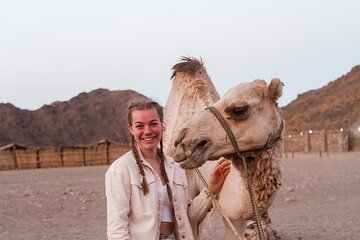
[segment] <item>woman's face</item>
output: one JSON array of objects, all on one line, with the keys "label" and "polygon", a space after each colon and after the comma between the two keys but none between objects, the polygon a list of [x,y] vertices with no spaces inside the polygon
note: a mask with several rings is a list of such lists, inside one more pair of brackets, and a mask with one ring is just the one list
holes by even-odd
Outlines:
[{"label": "woman's face", "polygon": [[132,117],[132,123],[128,125],[129,130],[134,137],[137,144],[141,150],[146,151],[151,151],[156,149],[162,137],[162,123],[155,107],[144,110],[133,110],[131,115]]}]

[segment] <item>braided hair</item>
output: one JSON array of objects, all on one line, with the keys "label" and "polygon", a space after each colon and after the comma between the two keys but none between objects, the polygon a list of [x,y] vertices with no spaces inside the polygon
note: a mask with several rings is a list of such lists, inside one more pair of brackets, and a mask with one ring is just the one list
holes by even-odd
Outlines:
[{"label": "braided hair", "polygon": [[[141,102],[136,102],[131,104],[128,109],[128,114],[127,116],[128,124],[132,125],[132,112],[138,110],[145,110],[154,108],[156,109],[160,119],[161,123],[163,123],[163,109],[157,102],[153,101],[139,101]],[[143,162],[140,158],[140,156],[137,148],[136,145],[135,137],[130,133],[131,137],[131,147],[133,155],[136,161],[136,163],[139,169],[139,171],[142,176],[142,187],[144,195],[145,195],[149,192],[149,188],[145,178],[145,174],[143,166]],[[161,137],[160,144],[160,149],[156,150],[159,155],[161,162],[161,174],[166,183],[170,182],[169,181],[165,170],[164,160],[165,162],[165,156],[163,150],[163,140]]]}]

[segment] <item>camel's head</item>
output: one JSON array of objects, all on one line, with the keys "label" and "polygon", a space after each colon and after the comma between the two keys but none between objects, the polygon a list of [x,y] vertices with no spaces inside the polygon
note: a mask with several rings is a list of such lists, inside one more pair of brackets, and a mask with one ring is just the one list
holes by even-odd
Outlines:
[{"label": "camel's head", "polygon": [[[241,152],[249,151],[262,148],[266,143],[270,135],[274,134],[279,128],[281,121],[281,116],[277,105],[277,101],[282,94],[283,83],[278,79],[273,79],[268,86],[264,80],[256,80],[250,83],[242,83],[232,88],[218,101],[211,106],[216,108],[226,120],[235,136],[238,145]],[[219,122],[211,112],[205,109],[194,116],[179,132],[175,145],[175,151],[174,158],[176,162],[179,162],[181,167],[186,168],[194,168],[194,166],[200,166],[208,160],[217,160],[220,156],[234,157],[236,153],[225,131]]]}]

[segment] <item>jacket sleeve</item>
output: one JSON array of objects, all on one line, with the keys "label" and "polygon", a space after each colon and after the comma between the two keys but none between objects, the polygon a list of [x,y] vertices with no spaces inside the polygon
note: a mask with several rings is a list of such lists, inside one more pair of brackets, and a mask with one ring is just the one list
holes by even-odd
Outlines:
[{"label": "jacket sleeve", "polygon": [[129,220],[128,218],[130,210],[130,197],[131,191],[130,176],[128,168],[122,164],[118,164],[120,165],[111,166],[108,170],[105,175],[105,184],[107,203],[107,234],[108,240],[130,240],[129,225]]},{"label": "jacket sleeve", "polygon": [[191,223],[197,223],[197,224],[203,221],[212,204],[212,200],[210,195],[206,189],[204,188],[194,199],[189,201],[188,210],[188,216]]}]

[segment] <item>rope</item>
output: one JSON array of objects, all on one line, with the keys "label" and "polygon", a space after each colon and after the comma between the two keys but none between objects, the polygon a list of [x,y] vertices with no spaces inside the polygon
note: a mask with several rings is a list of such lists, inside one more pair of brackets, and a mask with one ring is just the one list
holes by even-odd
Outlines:
[{"label": "rope", "polygon": [[247,165],[246,160],[243,155],[240,154],[240,151],[235,138],[229,126],[226,121],[218,111],[214,107],[210,106],[206,109],[208,110],[213,114],[222,126],[227,134],[237,154],[242,161],[244,166],[245,172],[245,176],[247,180],[247,185],[251,202],[252,207],[255,220],[259,235],[260,240],[264,240],[264,235],[256,203],[252,186],[252,180],[250,176],[249,175],[249,171]]}]

